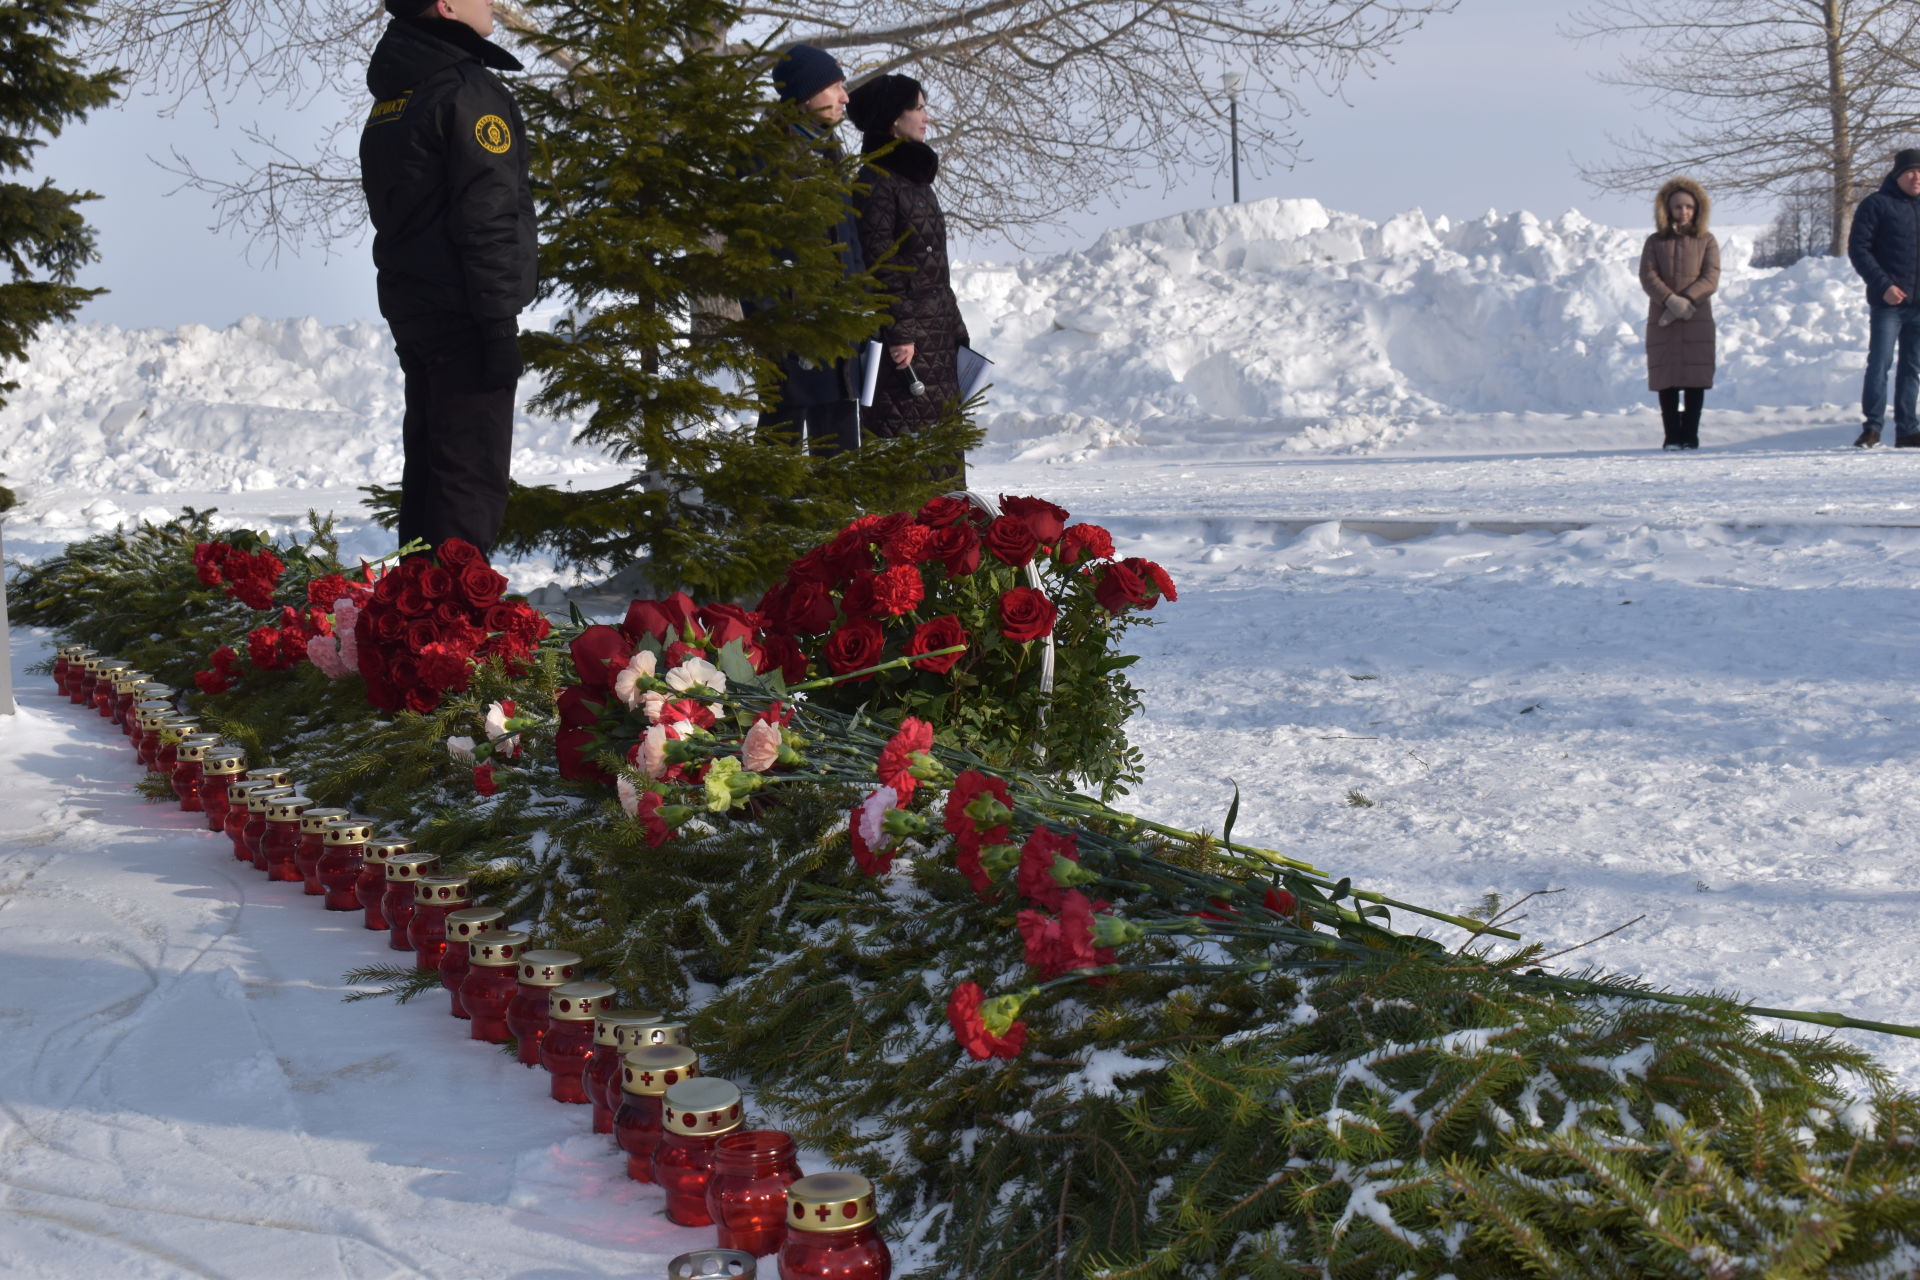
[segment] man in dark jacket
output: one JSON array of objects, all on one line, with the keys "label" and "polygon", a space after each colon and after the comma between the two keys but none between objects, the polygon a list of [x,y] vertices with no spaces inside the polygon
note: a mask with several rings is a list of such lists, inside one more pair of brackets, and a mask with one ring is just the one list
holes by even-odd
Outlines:
[{"label": "man in dark jacket", "polygon": [[[847,358],[821,365],[790,354],[778,361],[782,380],[775,408],[760,415],[761,433],[806,442],[809,452],[822,456],[859,446],[858,418],[859,362],[850,351]],[[796,43],[773,69],[772,78],[780,100],[797,104],[818,124],[802,131],[811,140],[831,135],[844,117],[848,101],[844,72],[831,54],[813,46]],[[857,219],[850,202],[838,223],[827,233],[841,254],[846,275],[857,275],[865,270]]]},{"label": "man in dark jacket", "polygon": [[373,53],[366,81],[374,99],[360,142],[362,182],[376,234],[373,246],[380,310],[389,323],[405,378],[404,469],[398,527],[401,544],[418,537],[433,545],[457,536],[487,552],[498,534],[507,501],[515,386],[522,370],[516,317],[536,293],[536,241],[524,125],[514,101],[495,70],[521,70],[519,61],[485,38],[494,30],[490,0],[386,0],[394,16]]},{"label": "man in dark jacket", "polygon": [[1862,201],[1855,213],[1848,243],[1849,260],[1866,284],[1870,314],[1870,343],[1862,399],[1864,424],[1854,446],[1868,449],[1880,443],[1887,398],[1887,378],[1898,351],[1894,403],[1896,447],[1920,447],[1920,147],[1898,151],[1892,168],[1879,189]]}]

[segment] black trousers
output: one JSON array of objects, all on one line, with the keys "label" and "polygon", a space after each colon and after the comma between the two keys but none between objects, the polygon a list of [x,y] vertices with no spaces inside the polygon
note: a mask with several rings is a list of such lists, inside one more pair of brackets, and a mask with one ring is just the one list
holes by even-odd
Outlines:
[{"label": "black trousers", "polygon": [[1659,390],[1658,396],[1665,435],[1664,444],[1693,448],[1698,448],[1698,428],[1705,395],[1705,388],[1670,388]]},{"label": "black trousers", "polygon": [[515,388],[482,389],[478,335],[472,341],[397,348],[405,381],[404,464],[398,534],[402,546],[416,537],[436,545],[448,538],[460,538],[489,553],[502,525],[508,496]]},{"label": "black trousers", "polygon": [[774,410],[763,412],[758,420],[758,431],[762,439],[787,441],[804,445],[812,455],[824,457],[843,451],[857,449],[860,442],[857,401],[844,400],[816,406],[794,407],[782,402]]}]

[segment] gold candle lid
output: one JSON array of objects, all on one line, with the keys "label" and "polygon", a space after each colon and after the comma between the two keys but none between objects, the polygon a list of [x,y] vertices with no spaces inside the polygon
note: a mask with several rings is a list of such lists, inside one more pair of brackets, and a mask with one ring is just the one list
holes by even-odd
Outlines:
[{"label": "gold candle lid", "polygon": [[292,773],[290,768],[273,765],[259,765],[249,769],[246,775],[248,780],[259,780],[270,781],[278,785],[289,785],[292,780]]},{"label": "gold candle lid", "polygon": [[629,1041],[635,1045],[687,1045],[689,1038],[686,1022],[662,1020],[632,1028],[627,1034]]},{"label": "gold candle lid", "polygon": [[65,659],[71,661],[77,656],[87,652],[84,646],[70,643],[56,647],[56,658]]},{"label": "gold candle lid", "polygon": [[350,811],[341,808],[319,807],[310,807],[301,816],[301,834],[323,834],[327,824],[333,821],[350,817]]},{"label": "gold candle lid", "polygon": [[204,733],[191,735],[183,738],[178,747],[177,756],[179,760],[191,762],[204,762],[208,752],[217,749],[225,740],[218,735]]},{"label": "gold candle lid", "polygon": [[468,943],[470,965],[477,967],[514,968],[530,940],[530,935],[520,931],[508,930],[490,933],[474,939]]},{"label": "gold candle lid", "polygon": [[659,1021],[661,1016],[657,1010],[645,1009],[609,1009],[596,1015],[595,1026],[595,1043],[625,1049],[639,1047],[641,1042],[623,1043],[621,1036],[623,1031]]},{"label": "gold candle lid", "polygon": [[114,691],[117,696],[134,692],[140,685],[152,683],[151,673],[134,670],[125,670],[114,679]]},{"label": "gold candle lid", "polygon": [[671,1086],[684,1080],[701,1076],[697,1057],[691,1049],[677,1045],[647,1047],[633,1050],[622,1055],[622,1088],[624,1092],[644,1096],[661,1096]]},{"label": "gold candle lid", "polygon": [[294,788],[286,785],[266,783],[249,791],[245,798],[248,813],[266,815],[269,802],[280,797],[295,794]]},{"label": "gold candle lid", "polygon": [[143,731],[150,732],[157,731],[163,722],[174,714],[174,709],[171,703],[163,701],[137,703],[135,710],[136,723]]},{"label": "gold candle lid", "polygon": [[199,732],[200,726],[195,718],[179,715],[172,715],[161,719],[157,727],[162,734],[169,735],[176,743]]},{"label": "gold candle lid", "polygon": [[388,883],[417,881],[420,877],[431,873],[437,868],[439,860],[438,855],[424,852],[405,852],[405,853],[389,854],[384,858],[385,876]]},{"label": "gold candle lid", "polygon": [[454,907],[465,905],[470,899],[469,877],[466,873],[454,874],[433,874],[420,877],[415,883],[415,901],[417,905],[431,904]]},{"label": "gold candle lid", "polygon": [[715,1077],[701,1076],[670,1085],[663,1096],[662,1120],[665,1130],[689,1136],[715,1136],[740,1127],[745,1117],[741,1091],[731,1082]]},{"label": "gold candle lid", "polygon": [[519,981],[524,984],[539,987],[555,987],[574,980],[580,976],[581,956],[571,951],[556,949],[542,949],[523,952],[519,969]]},{"label": "gold candle lid", "polygon": [[413,852],[413,841],[409,838],[389,837],[372,839],[368,843],[365,855],[368,861],[383,863],[389,858]]},{"label": "gold candle lid", "polygon": [[373,828],[372,824],[363,819],[348,817],[332,819],[326,822],[321,829],[323,843],[332,846],[357,845],[365,843],[372,838]]},{"label": "gold candle lid", "polygon": [[298,822],[305,812],[314,803],[311,798],[297,793],[273,796],[266,802],[265,813],[268,822]]},{"label": "gold candle lid", "polygon": [[116,687],[116,692],[118,683],[128,677],[135,670],[129,665],[116,660],[100,666],[98,673],[99,679]]},{"label": "gold candle lid", "polygon": [[610,1010],[617,995],[614,985],[601,981],[572,981],[551,989],[549,997],[549,1017],[556,1020],[571,1021],[584,1021],[594,1019],[598,1013]]},{"label": "gold candle lid", "polygon": [[486,906],[467,906],[451,912],[446,916],[445,927],[448,943],[465,943],[479,938],[507,932],[503,923],[504,913],[501,908]]},{"label": "gold candle lid", "polygon": [[177,691],[171,686],[149,676],[136,680],[133,685],[133,690],[137,696],[137,700],[171,700]]},{"label": "gold candle lid", "polygon": [[264,781],[244,780],[229,783],[227,789],[230,805],[245,808],[252,792],[275,785]]},{"label": "gold candle lid", "polygon": [[877,1217],[873,1185],[864,1177],[854,1173],[828,1172],[804,1176],[787,1186],[788,1226],[798,1230],[819,1233],[848,1230],[871,1224]]},{"label": "gold candle lid", "polygon": [[245,750],[237,747],[223,746],[206,751],[203,761],[203,768],[205,773],[216,776],[229,776],[243,773],[246,766]]},{"label": "gold candle lid", "polygon": [[108,664],[115,662],[115,659],[90,651],[80,659],[84,670],[95,676]]}]

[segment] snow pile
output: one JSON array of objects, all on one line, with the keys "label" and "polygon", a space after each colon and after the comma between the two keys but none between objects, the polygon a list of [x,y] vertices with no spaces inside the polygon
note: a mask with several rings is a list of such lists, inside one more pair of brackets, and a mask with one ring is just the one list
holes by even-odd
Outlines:
[{"label": "snow pile", "polygon": [[[1379,224],[1304,200],[1278,199],[1187,214],[1107,234],[1085,251],[1010,266],[969,268],[957,286],[978,347],[999,362],[988,422],[996,439],[1078,432],[1091,444],[1169,442],[1227,428],[1287,426],[1299,448],[1323,448],[1379,432],[1392,419],[1515,411],[1562,413],[1614,411],[1646,403],[1643,337],[1646,301],[1636,276],[1643,231],[1603,227],[1573,212],[1548,222],[1524,211],[1453,224],[1412,211]],[[1866,303],[1845,260],[1809,260],[1785,270],[1754,270],[1750,236],[1722,231],[1723,283],[1716,304],[1722,353],[1715,408],[1835,404],[1855,399],[1864,358]]]},{"label": "snow pile", "polygon": [[[324,326],[311,319],[272,321],[251,317],[223,330],[193,324],[174,330],[124,330],[104,324],[53,328],[35,342],[27,365],[6,372],[21,384],[0,413],[0,470],[26,486],[157,494],[227,492],[398,482],[401,468],[402,379],[386,328],[376,323]],[[516,424],[516,463],[544,471],[605,464],[593,451],[570,448],[568,427],[523,413]]]},{"label": "snow pile", "polygon": [[[1499,413],[1568,414],[1646,406],[1642,349],[1645,302],[1635,275],[1642,232],[1598,226],[1574,212],[1549,222],[1524,212],[1452,224],[1409,211],[1381,225],[1304,200],[1271,200],[1172,217],[1104,235],[1087,250],[1013,265],[964,266],[955,277],[977,346],[998,362],[985,420],[993,440],[1060,455],[1122,445],[1194,445],[1324,452],[1407,439],[1421,419]],[[248,319],[226,330],[125,331],[96,324],[55,329],[38,341],[0,418],[0,469],[25,490],[201,495],[398,481],[402,384],[384,325]],[[1753,270],[1750,239],[1736,231],[1722,234],[1721,367],[1713,409],[1842,404],[1855,398],[1864,357],[1865,301],[1845,261],[1812,259],[1787,270]],[[603,454],[571,444],[570,426],[521,413],[514,469],[522,476],[584,475],[610,466]]]}]

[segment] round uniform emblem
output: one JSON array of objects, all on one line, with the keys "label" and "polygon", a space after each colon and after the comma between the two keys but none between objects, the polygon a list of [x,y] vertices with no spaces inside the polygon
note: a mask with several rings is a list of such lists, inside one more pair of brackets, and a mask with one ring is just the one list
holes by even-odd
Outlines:
[{"label": "round uniform emblem", "polygon": [[511,134],[504,120],[497,115],[489,114],[480,118],[475,125],[475,137],[481,147],[492,154],[502,154],[509,150],[512,141]]}]

